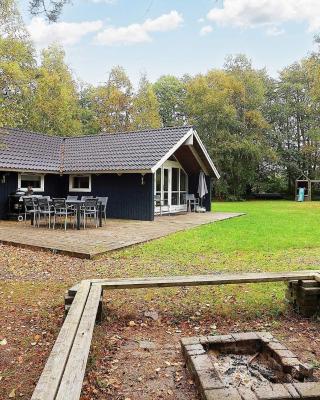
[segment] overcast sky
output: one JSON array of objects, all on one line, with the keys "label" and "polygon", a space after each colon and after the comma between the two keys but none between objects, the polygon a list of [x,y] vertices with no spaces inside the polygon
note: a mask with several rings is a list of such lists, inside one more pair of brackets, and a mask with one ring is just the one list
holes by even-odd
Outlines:
[{"label": "overcast sky", "polygon": [[314,49],[313,36],[320,31],[320,0],[152,0],[73,0],[73,5],[66,6],[58,23],[49,24],[41,17],[30,17],[28,10],[28,0],[20,0],[21,11],[33,40],[39,50],[54,41],[61,43],[66,50],[67,61],[78,78],[95,84],[106,80],[107,74],[114,65],[123,65],[133,82],[137,83],[141,72],[146,72],[150,80],[154,81],[163,74],[173,74],[179,76],[204,72],[212,68],[221,68],[227,54],[244,53],[252,59],[254,66],[259,68],[266,67],[271,75],[276,76],[278,71],[285,66],[305,56]]}]

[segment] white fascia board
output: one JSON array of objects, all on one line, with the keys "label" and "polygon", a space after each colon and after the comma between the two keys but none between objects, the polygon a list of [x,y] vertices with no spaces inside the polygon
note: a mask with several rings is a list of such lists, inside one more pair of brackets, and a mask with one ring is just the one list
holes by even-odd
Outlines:
[{"label": "white fascia board", "polygon": [[160,161],[151,168],[151,172],[155,172],[170,156],[174,154],[176,150],[188,140],[193,134],[193,129],[191,128],[176,144],[176,145],[171,148],[161,159]]},{"label": "white fascia board", "polygon": [[217,179],[221,178],[220,177],[220,175],[215,166],[203,144],[200,138],[195,130],[193,130],[194,137],[195,137],[198,143],[206,158],[210,166],[214,172],[214,175],[215,173]]}]

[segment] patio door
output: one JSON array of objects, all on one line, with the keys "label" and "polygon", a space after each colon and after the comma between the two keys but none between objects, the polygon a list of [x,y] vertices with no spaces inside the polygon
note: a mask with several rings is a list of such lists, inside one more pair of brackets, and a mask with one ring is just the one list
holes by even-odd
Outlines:
[{"label": "patio door", "polygon": [[170,168],[165,168],[164,166],[163,171],[163,177],[162,196],[163,202],[162,211],[167,213],[170,209],[171,201],[171,172]]},{"label": "patio door", "polygon": [[[170,213],[182,211],[186,211],[185,196],[187,192],[187,175],[180,165],[177,161],[167,161],[155,172],[155,195],[160,196],[162,205],[161,210],[162,213]],[[155,210],[156,215],[160,213],[160,205],[156,203]]]}]

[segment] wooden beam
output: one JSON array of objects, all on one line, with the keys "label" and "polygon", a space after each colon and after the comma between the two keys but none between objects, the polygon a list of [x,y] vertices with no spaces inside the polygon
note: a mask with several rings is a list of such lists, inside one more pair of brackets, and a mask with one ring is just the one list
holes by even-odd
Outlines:
[{"label": "wooden beam", "polygon": [[71,296],[75,296],[77,292],[79,289],[81,282],[80,282],[76,284],[72,287],[68,289],[68,294]]},{"label": "wooden beam", "polygon": [[98,308],[101,295],[101,285],[92,285],[90,291],[75,338],[69,357],[68,362],[65,368],[64,372],[57,395],[56,400],[78,400],[80,396],[88,357]]},{"label": "wooden beam", "polygon": [[58,390],[64,371],[78,328],[87,299],[91,285],[90,281],[82,281],[80,285],[79,289],[71,306],[68,314],[64,322],[48,359],[32,396],[31,400],[54,400]]},{"label": "wooden beam", "polygon": [[253,283],[274,282],[304,279],[314,279],[314,275],[319,271],[306,271],[289,272],[271,273],[254,273],[232,274],[214,274],[210,275],[188,276],[158,277],[135,278],[119,279],[114,280],[112,279],[94,279],[90,282],[102,285],[102,289],[128,289],[141,288],[164,287],[189,286],[210,285],[235,284]]},{"label": "wooden beam", "polygon": [[71,289],[75,294],[75,298],[41,375],[31,400],[78,400],[80,396],[95,323],[96,316],[99,305],[102,289],[123,289],[146,288],[210,285],[255,283],[274,282],[294,280],[307,280],[314,279],[320,283],[320,271],[308,270],[306,271],[267,273],[219,274],[188,276],[131,278],[113,280],[99,279],[83,281]]}]

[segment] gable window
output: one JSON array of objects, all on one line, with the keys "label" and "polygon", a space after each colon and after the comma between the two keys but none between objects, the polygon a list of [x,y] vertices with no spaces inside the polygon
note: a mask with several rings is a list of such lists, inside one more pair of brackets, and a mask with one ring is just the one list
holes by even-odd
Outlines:
[{"label": "gable window", "polygon": [[40,174],[25,173],[22,173],[18,174],[18,188],[27,191],[29,186],[31,186],[34,192],[43,192],[44,190],[44,175]]},{"label": "gable window", "polygon": [[69,178],[69,192],[91,192],[91,175],[70,175]]}]

